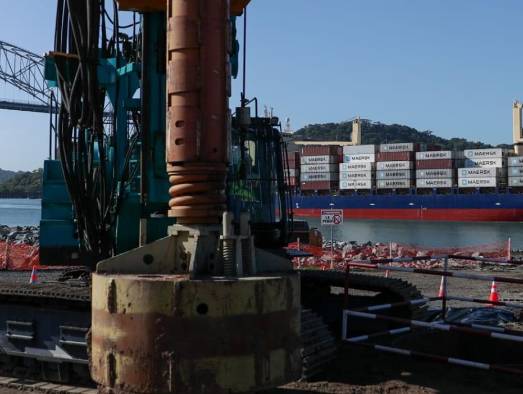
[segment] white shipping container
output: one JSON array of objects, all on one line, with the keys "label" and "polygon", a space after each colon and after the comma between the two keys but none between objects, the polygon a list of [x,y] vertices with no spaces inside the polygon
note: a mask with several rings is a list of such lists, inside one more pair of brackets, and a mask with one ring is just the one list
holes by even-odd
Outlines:
[{"label": "white shipping container", "polygon": [[414,178],[414,172],[411,170],[385,170],[381,171],[376,171],[376,175],[377,179],[409,179]]},{"label": "white shipping container", "polygon": [[424,179],[445,178],[451,178],[453,177],[455,173],[453,169],[426,169],[424,170],[417,170],[416,173],[416,178],[419,179]]},{"label": "white shipping container", "polygon": [[506,176],[506,168],[488,167],[481,168],[458,168],[458,177],[463,178],[468,178],[489,177],[495,177]]},{"label": "white shipping container", "polygon": [[508,170],[508,176],[511,177],[519,177],[523,176],[523,167],[509,167]]},{"label": "white shipping container", "polygon": [[462,188],[477,187],[475,188],[486,187],[495,187],[499,185],[499,178],[495,177],[486,177],[482,178],[458,178],[458,186]]},{"label": "white shipping container", "polygon": [[490,149],[474,149],[464,150],[464,154],[465,158],[476,159],[499,158],[500,158],[506,155],[506,150],[499,148],[492,148]]},{"label": "white shipping container", "polygon": [[337,156],[333,155],[323,155],[319,156],[301,156],[300,161],[301,165],[319,164],[323,164],[338,163],[339,161]]},{"label": "white shipping container", "polygon": [[412,161],[384,161],[382,162],[377,162],[376,166],[378,171],[379,170],[406,170],[413,169],[414,167],[414,162]]},{"label": "white shipping container", "polygon": [[508,185],[511,187],[523,187],[523,177],[509,177],[508,180]]},{"label": "white shipping container", "polygon": [[339,186],[340,190],[359,190],[372,189],[374,182],[371,180],[354,180],[350,181],[344,180],[339,182]]},{"label": "white shipping container", "polygon": [[393,143],[391,144],[381,144],[380,147],[380,152],[404,152],[406,151],[411,152],[415,150],[416,146],[416,144],[412,143]]},{"label": "white shipping container", "polygon": [[375,163],[369,162],[351,162],[349,163],[340,163],[339,166],[339,170],[340,172],[353,171],[370,171],[374,169],[375,167]]},{"label": "white shipping container", "polygon": [[417,152],[416,155],[416,160],[424,160],[445,159],[457,159],[458,157],[457,152],[451,151],[428,151],[424,152]]},{"label": "white shipping container", "polygon": [[376,174],[372,171],[365,171],[361,172],[341,172],[339,173],[339,177],[340,181],[343,180],[351,180],[362,179],[367,180],[374,179],[375,175]]},{"label": "white shipping container", "polygon": [[336,173],[330,172],[320,172],[316,173],[301,173],[301,177],[300,178],[302,182],[321,181],[338,181],[339,179],[339,173],[335,172]]},{"label": "white shipping container", "polygon": [[309,173],[330,172],[338,172],[338,164],[311,164],[309,165],[301,165],[301,169],[300,167],[302,173]]},{"label": "white shipping container", "polygon": [[345,155],[362,154],[375,154],[377,151],[377,145],[357,145],[353,146],[343,146],[343,154]]},{"label": "white shipping container", "polygon": [[348,163],[353,162],[375,162],[375,157],[376,155],[372,153],[373,154],[356,154],[344,155],[344,162]]},{"label": "white shipping container", "polygon": [[406,188],[410,188],[412,185],[412,181],[407,179],[400,179],[392,180],[388,179],[390,180],[378,180],[377,183],[377,188],[380,189],[387,189]]},{"label": "white shipping container", "polygon": [[523,167],[523,156],[516,156],[514,157],[509,157],[508,160],[508,166],[511,167]]},{"label": "white shipping container", "polygon": [[453,187],[453,179],[451,178],[428,178],[426,179],[417,179],[416,182],[416,187],[419,188],[449,188]]},{"label": "white shipping container", "polygon": [[464,164],[467,168],[490,167],[495,167],[500,168],[504,166],[505,163],[506,165],[506,160],[502,158],[481,159],[475,158],[471,158],[473,159],[466,159]]}]

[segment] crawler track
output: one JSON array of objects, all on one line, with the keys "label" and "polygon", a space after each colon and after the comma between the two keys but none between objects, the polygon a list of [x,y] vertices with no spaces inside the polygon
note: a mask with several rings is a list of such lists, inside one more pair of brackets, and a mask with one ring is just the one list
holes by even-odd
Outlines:
[{"label": "crawler track", "polygon": [[72,268],[68,269],[55,269],[42,271],[38,272],[38,282],[35,284],[29,284],[30,273],[26,271],[0,271],[0,297],[24,297],[32,302],[41,299],[46,301],[53,300],[75,301],[89,305],[91,297],[88,276],[88,272],[81,268]]},{"label": "crawler track", "polygon": [[302,380],[306,381],[321,373],[327,365],[335,359],[337,350],[337,345],[336,340],[320,316],[310,310],[304,309],[301,316],[301,334],[303,346],[302,353],[303,368],[302,375]]},{"label": "crawler track", "polygon": [[[90,324],[90,311],[91,291],[89,274],[81,269],[46,270],[39,273],[39,284],[29,285],[29,272],[0,272],[0,375],[0,386],[57,393],[82,392],[89,394],[88,389],[69,386],[71,382],[88,386],[92,383],[89,378],[86,334]],[[304,369],[302,378],[306,380],[319,374],[336,356],[341,314],[344,299],[343,292],[333,293],[332,288],[343,288],[347,282],[344,272],[302,270],[301,274],[302,288],[302,332],[303,346],[302,353]],[[420,298],[421,294],[416,288],[403,280],[350,273],[348,282],[351,289],[373,292],[378,295],[350,297],[359,306],[387,302],[397,302]],[[396,316],[411,318],[416,316],[419,310],[416,306],[401,308],[394,312]],[[13,340],[13,334],[23,339]]]},{"label": "crawler track", "polygon": [[[372,295],[364,294],[349,297],[350,307],[359,307],[377,304],[407,301],[423,297],[420,292],[414,285],[400,279],[350,273],[348,279],[344,272],[335,271],[301,270],[302,296],[302,304],[304,308],[310,309],[322,317],[335,335],[339,335],[341,324],[341,312],[345,305],[345,298],[342,290],[347,283],[350,289],[373,293]],[[417,306],[405,306],[391,311],[396,316],[406,318],[419,318],[424,312],[424,308]]]},{"label": "crawler track", "polygon": [[53,394],[97,394],[97,390],[93,385],[92,387],[86,386],[76,386],[51,383],[46,381],[30,380],[24,378],[20,378],[4,376],[0,376],[0,388],[6,388],[21,392],[33,392]]}]

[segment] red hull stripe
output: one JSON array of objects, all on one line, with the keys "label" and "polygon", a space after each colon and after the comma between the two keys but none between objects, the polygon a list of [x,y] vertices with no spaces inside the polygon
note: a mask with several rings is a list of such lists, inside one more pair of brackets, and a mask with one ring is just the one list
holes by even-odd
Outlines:
[{"label": "red hull stripe", "polygon": [[[371,219],[396,220],[454,221],[458,222],[465,221],[485,221],[514,222],[523,221],[523,209],[505,209],[500,208],[496,209],[343,209],[345,219]],[[294,216],[305,217],[312,217],[319,218],[321,209],[311,209],[293,208]]]}]

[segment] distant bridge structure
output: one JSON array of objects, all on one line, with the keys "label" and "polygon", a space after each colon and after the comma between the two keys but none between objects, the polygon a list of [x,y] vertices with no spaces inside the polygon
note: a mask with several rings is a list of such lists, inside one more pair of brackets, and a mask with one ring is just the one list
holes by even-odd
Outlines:
[{"label": "distant bridge structure", "polygon": [[[54,90],[49,87],[45,78],[45,57],[34,53],[10,43],[0,40],[0,80],[13,87],[18,91],[22,92],[30,100],[9,100],[2,97],[1,88],[0,91],[0,110],[14,110],[19,111],[49,114],[49,156],[51,159],[53,150],[52,145],[57,146],[56,133],[57,118],[59,103],[55,94]],[[112,125],[113,110],[106,105],[106,110],[104,113],[104,123],[108,125]]]},{"label": "distant bridge structure", "polygon": [[45,58],[42,56],[4,41],[0,41],[0,80],[27,94],[31,99],[31,101],[13,100],[0,99],[0,109],[25,111],[43,113],[56,113],[58,107],[53,90],[48,87],[44,76]]}]

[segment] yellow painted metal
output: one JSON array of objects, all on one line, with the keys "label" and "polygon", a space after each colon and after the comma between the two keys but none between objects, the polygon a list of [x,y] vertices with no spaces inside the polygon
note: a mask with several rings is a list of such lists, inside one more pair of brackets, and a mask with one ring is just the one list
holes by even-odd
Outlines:
[{"label": "yellow painted metal", "polygon": [[275,276],[228,279],[191,280],[181,275],[93,275],[92,338],[91,354],[93,379],[110,392],[204,394],[239,393],[252,392],[277,386],[298,378],[301,372],[300,339],[300,288],[298,275],[292,273]]}]

